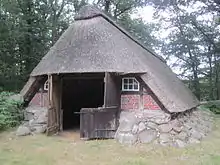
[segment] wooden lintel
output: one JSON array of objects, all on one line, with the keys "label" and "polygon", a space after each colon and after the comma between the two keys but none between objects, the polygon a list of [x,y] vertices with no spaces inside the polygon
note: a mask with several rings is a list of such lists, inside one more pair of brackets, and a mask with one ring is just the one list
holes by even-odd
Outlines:
[{"label": "wooden lintel", "polygon": [[64,80],[73,79],[102,79],[104,77],[98,76],[94,76],[92,77],[63,77]]}]

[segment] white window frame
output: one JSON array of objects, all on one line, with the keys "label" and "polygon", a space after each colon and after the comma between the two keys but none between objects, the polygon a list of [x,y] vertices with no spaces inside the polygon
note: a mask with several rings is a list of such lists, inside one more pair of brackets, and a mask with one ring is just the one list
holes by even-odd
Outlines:
[{"label": "white window frame", "polygon": [[46,91],[50,90],[49,89],[49,84],[48,79],[44,84],[44,88],[42,88]]},{"label": "white window frame", "polygon": [[[136,78],[134,77],[126,77],[122,78],[122,91],[139,91],[140,89],[140,84]],[[127,85],[129,85],[127,86],[132,85],[133,88],[131,89],[130,90],[128,86],[128,89],[125,89],[124,86]],[[134,82],[131,84],[129,83],[129,80],[132,80]],[[134,85],[137,85],[138,88],[136,89],[135,90]],[[125,84],[125,80],[127,80],[128,82]],[[134,84],[135,80],[137,83],[138,84]]]}]

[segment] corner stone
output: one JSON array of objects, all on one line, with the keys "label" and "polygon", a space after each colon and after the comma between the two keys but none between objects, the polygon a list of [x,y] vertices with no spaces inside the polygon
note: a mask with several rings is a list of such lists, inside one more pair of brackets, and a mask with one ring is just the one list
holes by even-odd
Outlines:
[{"label": "corner stone", "polygon": [[139,129],[138,127],[139,132],[140,132],[146,129],[146,126],[144,122],[140,122],[139,125]]},{"label": "corner stone", "polygon": [[133,144],[137,142],[137,136],[130,133],[117,133],[116,137],[114,138],[116,138],[118,142],[125,144]]},{"label": "corner stone", "polygon": [[182,141],[177,139],[176,142],[176,146],[180,148],[184,148],[186,145],[186,143]]},{"label": "corner stone", "polygon": [[148,130],[146,129],[140,133],[139,134],[139,139],[141,143],[148,143],[156,139],[157,135],[157,132],[154,130]]},{"label": "corner stone", "polygon": [[19,136],[25,136],[31,134],[31,132],[29,128],[30,127],[23,126],[19,126],[16,132],[16,135]]},{"label": "corner stone", "polygon": [[171,131],[172,130],[172,126],[169,124],[161,124],[163,125],[159,125],[159,130],[163,133],[167,133]]},{"label": "corner stone", "polygon": [[166,133],[161,133],[163,134],[160,134],[159,140],[160,144],[164,146],[168,145],[172,143],[172,139],[171,135]]}]

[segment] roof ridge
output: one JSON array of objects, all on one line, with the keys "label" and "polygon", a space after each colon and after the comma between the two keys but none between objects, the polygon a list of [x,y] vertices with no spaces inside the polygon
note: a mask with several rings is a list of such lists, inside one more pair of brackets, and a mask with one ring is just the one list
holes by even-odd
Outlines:
[{"label": "roof ridge", "polygon": [[115,21],[114,20],[114,19],[109,16],[95,6],[93,5],[84,5],[80,10],[78,14],[75,18],[76,21],[81,20],[91,19],[97,17],[101,16],[114,26],[124,34],[132,40],[137,44],[143,48],[154,56],[161,60],[162,62],[166,63],[165,59],[162,56],[158,55],[152,50],[146,46],[139,40],[134,37],[126,30]]}]

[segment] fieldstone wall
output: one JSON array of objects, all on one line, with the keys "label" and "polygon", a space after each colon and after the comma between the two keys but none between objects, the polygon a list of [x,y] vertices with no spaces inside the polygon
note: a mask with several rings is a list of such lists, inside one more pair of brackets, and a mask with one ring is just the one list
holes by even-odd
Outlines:
[{"label": "fieldstone wall", "polygon": [[190,111],[183,113],[175,114],[171,115],[161,110],[141,110],[139,111],[122,111],[120,115],[119,123],[119,127],[115,135],[115,139],[121,143],[131,144],[138,143],[152,143],[159,144],[165,146],[169,146],[184,147],[189,144],[194,143],[198,143],[211,131],[213,118],[211,112],[198,110]]},{"label": "fieldstone wall", "polygon": [[23,136],[33,134],[44,133],[46,131],[47,125],[47,109],[46,107],[30,106],[26,108],[24,112],[24,121],[18,128],[16,132],[16,135],[19,136]]}]

